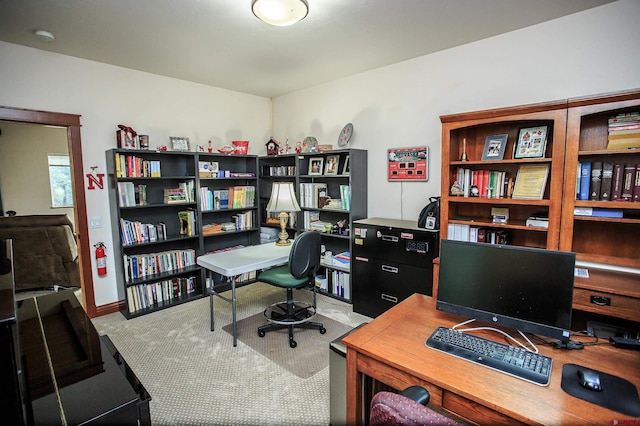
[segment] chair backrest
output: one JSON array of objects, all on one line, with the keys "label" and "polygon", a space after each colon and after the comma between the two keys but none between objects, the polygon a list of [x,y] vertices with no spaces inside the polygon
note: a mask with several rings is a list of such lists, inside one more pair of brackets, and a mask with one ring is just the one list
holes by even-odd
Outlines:
[{"label": "chair backrest", "polygon": [[321,237],[319,233],[315,231],[306,231],[297,236],[293,243],[289,257],[289,265],[290,273],[297,278],[301,278],[307,276],[312,276],[318,269],[320,265]]}]

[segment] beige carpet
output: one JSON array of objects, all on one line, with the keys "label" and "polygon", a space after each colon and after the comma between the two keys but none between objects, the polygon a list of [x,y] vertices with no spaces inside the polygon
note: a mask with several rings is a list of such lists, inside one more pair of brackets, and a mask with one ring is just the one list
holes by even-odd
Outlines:
[{"label": "beige carpet", "polygon": [[[287,329],[269,331],[263,338],[258,336],[257,327],[268,323],[262,312],[254,315],[237,322],[238,340],[300,378],[307,379],[325,368],[329,365],[329,354],[327,349],[330,342],[349,331],[352,327],[318,314],[313,321],[322,323],[327,331],[324,335],[315,329],[295,329],[294,334],[294,339],[297,343],[297,348],[289,347],[288,333]],[[223,330],[230,334],[232,333],[232,324],[224,325]]]},{"label": "beige carpet", "polygon": [[[223,330],[223,325],[231,323],[231,305],[218,298],[214,298],[216,330],[210,331],[208,297],[126,321],[120,312],[92,319],[100,334],[107,334],[152,396],[150,407],[153,426],[165,425],[329,425],[329,366],[306,379],[299,377],[243,342],[245,333],[241,332],[237,347],[233,347],[231,335]],[[256,283],[237,289],[237,312],[239,321],[263,311],[265,307],[286,297],[285,291],[263,283]],[[371,319],[353,312],[351,305],[325,296],[318,296],[318,313],[346,326],[356,326]],[[307,343],[299,339],[297,348],[290,349],[286,338],[284,343],[276,346],[287,350],[286,354],[291,357],[299,356]],[[312,293],[302,291],[296,298],[305,301]],[[329,348],[326,342],[317,346],[329,357]],[[302,334],[319,337],[319,332],[305,329]],[[246,335],[257,336],[257,332],[252,330]]]}]

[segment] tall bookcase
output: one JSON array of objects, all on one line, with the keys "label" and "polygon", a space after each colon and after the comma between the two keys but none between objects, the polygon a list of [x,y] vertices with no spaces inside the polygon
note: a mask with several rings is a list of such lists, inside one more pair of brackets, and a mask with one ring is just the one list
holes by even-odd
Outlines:
[{"label": "tall bookcase", "polygon": [[[640,318],[640,276],[634,270],[640,269],[638,246],[640,239],[640,201],[626,201],[577,200],[579,178],[578,165],[585,162],[604,162],[634,165],[640,164],[640,149],[607,150],[609,119],[620,114],[640,112],[640,90],[630,91],[505,108],[442,116],[441,238],[452,238],[451,231],[458,225],[511,232],[511,244],[523,246],[576,252],[577,265],[585,270],[587,276],[575,276],[574,307],[575,327],[584,327],[589,320],[612,322],[637,329]],[[514,179],[520,166],[530,164],[549,164],[549,174],[542,199],[485,198],[451,194],[451,188],[458,175],[458,168],[478,170],[487,168],[504,172]],[[549,126],[545,157],[532,159],[515,159],[512,153],[521,128]],[[503,160],[482,160],[487,136],[508,134]],[[575,208],[623,211],[622,218],[577,215]],[[548,228],[526,226],[526,218],[541,213],[548,216]],[[494,223],[491,218],[491,208],[509,208],[508,223]],[[437,291],[438,259],[434,268],[434,295]],[[461,161],[465,151],[469,161]]]},{"label": "tall bookcase", "polygon": [[[296,214],[294,222],[288,229],[291,239],[298,232],[309,229],[309,224],[305,217],[311,216],[331,225],[342,222],[344,227],[336,229],[332,228],[322,233],[322,245],[334,255],[345,252],[351,252],[351,231],[353,221],[367,218],[367,151],[358,149],[339,150],[259,157],[260,180],[261,225],[278,228],[280,225],[267,223],[266,205],[271,193],[271,184],[275,181],[290,181],[294,183],[301,211]],[[321,275],[325,275],[327,282],[326,289],[321,289],[320,293],[351,303],[351,264],[343,265],[323,259]],[[335,203],[319,206],[318,188],[322,188],[328,199],[332,199]],[[321,169],[314,170],[314,164],[321,164]],[[336,202],[349,198],[348,204]],[[349,187],[349,195],[344,193],[346,187]],[[327,172],[328,165],[332,171]]]},{"label": "tall bookcase", "polygon": [[[257,169],[257,156],[113,149],[106,152],[106,159],[109,176],[109,193],[114,255],[119,298],[126,302],[121,311],[126,318],[132,318],[202,297],[208,294],[203,271],[195,262],[196,257],[205,253],[238,245],[250,245],[259,243],[258,208],[256,201],[258,188]],[[225,208],[208,208],[205,201],[207,191],[230,190],[254,186],[255,192],[237,192],[242,204]],[[203,226],[225,222],[236,223],[237,219],[244,225],[239,228],[218,233],[203,233]],[[169,189],[185,188],[190,196],[185,200],[178,199],[169,201]],[[216,177],[202,173],[201,167],[204,163],[217,166]]]}]

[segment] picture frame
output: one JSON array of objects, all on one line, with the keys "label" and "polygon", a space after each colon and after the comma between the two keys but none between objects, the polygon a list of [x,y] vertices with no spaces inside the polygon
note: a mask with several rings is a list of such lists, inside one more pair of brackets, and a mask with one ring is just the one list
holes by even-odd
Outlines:
[{"label": "picture frame", "polygon": [[170,137],[170,142],[171,150],[174,151],[190,151],[190,147],[189,138],[187,137]]},{"label": "picture frame", "polygon": [[328,155],[326,158],[326,162],[324,172],[325,175],[337,175],[338,173],[339,155]]},{"label": "picture frame", "polygon": [[349,175],[350,173],[350,168],[349,155],[346,155],[344,163],[342,169],[341,174],[344,175]]},{"label": "picture frame", "polygon": [[539,126],[535,127],[520,128],[519,135],[514,148],[513,159],[531,158],[544,158],[545,156],[547,141],[547,137],[549,126]]},{"label": "picture frame", "polygon": [[540,200],[543,198],[549,173],[549,164],[531,164],[527,165],[521,165],[517,174],[512,196],[513,199],[523,199]]},{"label": "picture frame", "polygon": [[508,134],[499,134],[499,135],[486,136],[485,144],[482,157],[482,160],[501,160],[503,159],[508,137]]},{"label": "picture frame", "polygon": [[309,160],[308,170],[308,174],[311,175],[322,175],[323,173],[324,158],[322,157],[311,157]]}]

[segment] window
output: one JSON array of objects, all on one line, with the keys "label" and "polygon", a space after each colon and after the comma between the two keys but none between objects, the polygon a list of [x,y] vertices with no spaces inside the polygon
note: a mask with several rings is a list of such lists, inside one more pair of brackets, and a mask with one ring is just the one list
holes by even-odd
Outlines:
[{"label": "window", "polygon": [[65,154],[48,154],[48,163],[51,194],[52,204],[52,208],[73,207],[73,193],[69,155]]}]

